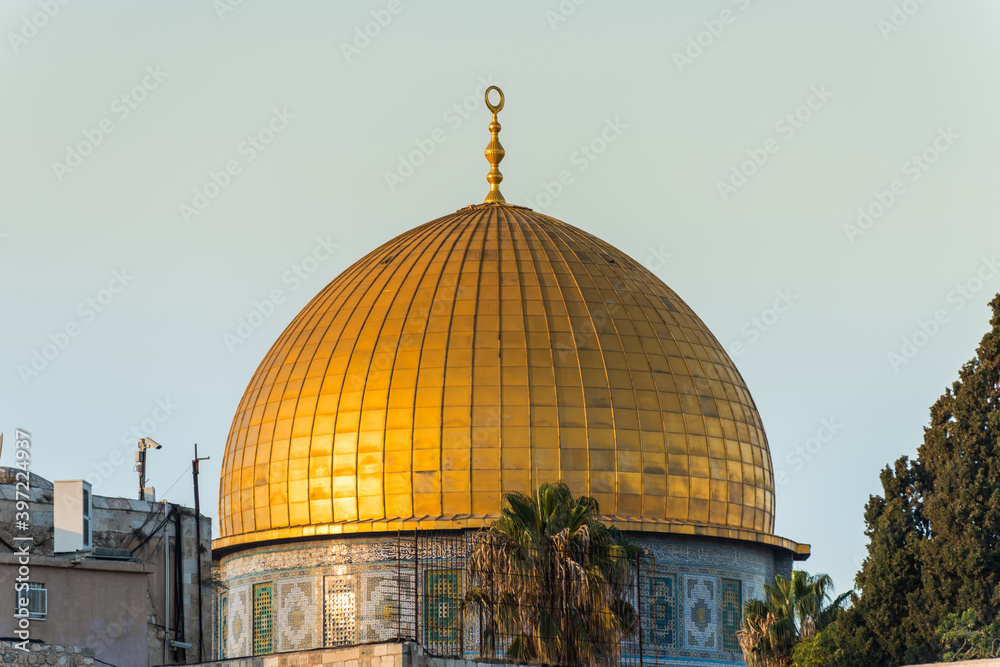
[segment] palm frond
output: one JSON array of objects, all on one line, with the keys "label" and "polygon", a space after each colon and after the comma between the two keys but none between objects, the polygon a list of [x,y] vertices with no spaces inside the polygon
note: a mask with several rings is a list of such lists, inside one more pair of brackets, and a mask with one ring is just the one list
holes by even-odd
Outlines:
[{"label": "palm frond", "polygon": [[636,560],[646,558],[642,551],[628,536],[599,522],[599,505],[592,497],[574,498],[566,484],[540,486],[531,497],[521,494],[506,494],[501,517],[475,538],[467,564],[472,586],[466,595],[467,613],[482,613],[484,637],[490,647],[501,646],[508,659],[566,665],[608,666],[618,663],[622,640],[637,633],[638,622],[634,607],[625,599],[634,589]]}]

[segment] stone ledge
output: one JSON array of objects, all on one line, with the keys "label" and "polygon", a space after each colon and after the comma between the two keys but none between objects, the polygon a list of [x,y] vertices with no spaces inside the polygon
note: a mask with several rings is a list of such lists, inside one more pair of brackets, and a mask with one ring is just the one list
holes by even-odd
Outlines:
[{"label": "stone ledge", "polygon": [[[87,558],[81,552],[78,563],[71,562],[78,557],[72,555],[58,556],[47,556],[30,553],[30,564],[39,567],[64,568],[73,568],[83,570],[98,570],[125,573],[147,574],[154,573],[154,564],[144,561],[132,561],[101,559]],[[16,553],[0,553],[0,565],[18,566],[20,556]]]},{"label": "stone ledge", "polygon": [[94,653],[92,649],[82,647],[39,643],[29,643],[27,652],[17,648],[15,642],[7,640],[0,640],[0,662],[6,665],[56,665],[66,667],[90,667],[94,665]]},{"label": "stone ledge", "polygon": [[[347,667],[497,667],[498,662],[481,662],[457,658],[443,658],[427,655],[421,645],[413,642],[387,642],[379,643],[291,652],[249,657],[231,658],[212,662],[198,663],[202,667],[326,667],[336,665]],[[518,667],[510,663],[503,663],[512,667]]]}]

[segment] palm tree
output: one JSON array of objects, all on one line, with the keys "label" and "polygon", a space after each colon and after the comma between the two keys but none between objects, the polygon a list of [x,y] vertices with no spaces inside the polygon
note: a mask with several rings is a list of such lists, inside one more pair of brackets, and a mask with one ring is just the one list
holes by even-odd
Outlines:
[{"label": "palm tree", "polygon": [[598,522],[599,504],[591,497],[574,498],[567,485],[543,484],[530,497],[519,493],[505,494],[501,517],[476,537],[467,565],[473,586],[465,598],[480,615],[484,641],[493,655],[506,644],[506,657],[516,661],[568,665],[614,665],[619,660],[622,640],[633,636],[639,630],[635,610],[626,598],[635,581],[635,561],[643,557],[638,546],[617,529]]},{"label": "palm tree", "polygon": [[738,634],[745,661],[749,667],[786,667],[791,664],[793,650],[798,641],[812,638],[817,632],[817,623],[825,623],[831,608],[840,606],[846,596],[841,596],[824,610],[824,603],[829,600],[833,584],[831,578],[825,574],[810,575],[803,571],[794,571],[789,579],[776,575],[774,585],[765,584],[765,600],[750,600],[745,603],[743,627]]}]

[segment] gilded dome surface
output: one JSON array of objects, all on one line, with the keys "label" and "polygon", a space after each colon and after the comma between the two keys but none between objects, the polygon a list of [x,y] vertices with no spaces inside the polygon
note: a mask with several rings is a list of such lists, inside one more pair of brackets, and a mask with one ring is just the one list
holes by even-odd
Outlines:
[{"label": "gilded dome surface", "polygon": [[600,239],[555,219],[515,205],[487,204],[466,208],[408,231],[363,257],[324,288],[287,327],[254,374],[236,412],[225,450],[220,489],[221,547],[289,537],[402,529],[480,527],[499,515],[503,492],[528,492],[540,483],[562,480],[577,494],[596,497],[607,520],[624,529],[721,536],[795,548],[795,544],[774,536],[774,482],[768,445],[757,409],[735,365],[705,325],[677,295],[645,267]]}]

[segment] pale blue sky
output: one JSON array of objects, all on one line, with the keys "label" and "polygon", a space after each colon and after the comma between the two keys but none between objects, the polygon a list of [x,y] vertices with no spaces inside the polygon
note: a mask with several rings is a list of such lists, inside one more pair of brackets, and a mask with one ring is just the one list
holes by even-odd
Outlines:
[{"label": "pale blue sky", "polygon": [[[503,87],[504,194],[603,238],[649,266],[693,307],[733,355],[761,411],[778,474],[777,533],[814,546],[807,570],[830,572],[841,591],[850,585],[864,551],[863,508],[882,466],[919,445],[930,405],[956,375],[989,325],[986,303],[1000,288],[992,258],[999,252],[998,199],[1000,8],[985,0],[954,3],[885,0],[656,2],[297,2],[215,2],[74,2],[7,0],[0,9],[0,235],[4,360],[0,368],[0,428],[32,432],[34,472],[53,479],[100,475],[99,495],[134,495],[132,427],[148,430],[165,448],[149,455],[152,484],[173,502],[192,503],[189,467],[194,441],[204,456],[202,506],[214,516],[219,463],[234,411],[252,372],[283,328],[312,296],[357,258],[408,228],[483,199],[489,116],[478,100],[483,80]],[[274,289],[284,301],[238,346],[223,339]],[[18,369],[68,326],[75,333],[40,373],[23,381]],[[434,151],[399,184],[385,175],[435,136]],[[385,23],[358,53],[344,53],[374,13]],[[334,251],[298,277],[293,266],[313,253],[320,237]],[[208,204],[195,198],[229,162],[232,174]],[[593,161],[578,151],[608,128],[614,139]],[[564,169],[573,180],[550,202],[538,194]],[[921,348],[895,369],[888,357],[916,335]],[[880,212],[882,217],[847,234],[860,206]],[[923,339],[919,323],[936,315],[944,323]],[[82,141],[84,156],[66,155]]]}]

